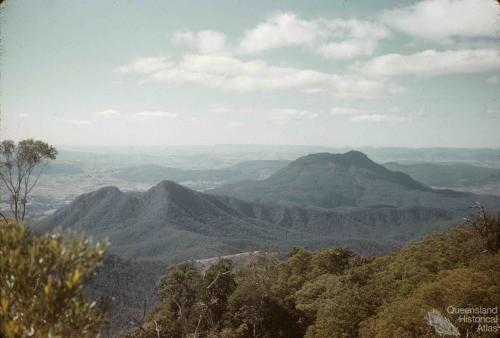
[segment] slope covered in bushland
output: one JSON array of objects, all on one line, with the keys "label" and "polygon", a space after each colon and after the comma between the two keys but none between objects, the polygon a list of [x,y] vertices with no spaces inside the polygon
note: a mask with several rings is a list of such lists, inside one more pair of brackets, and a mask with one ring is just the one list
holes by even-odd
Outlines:
[{"label": "slope covered in bushland", "polygon": [[[427,317],[441,318],[441,323],[450,322],[444,327],[448,333],[455,332],[472,337],[497,337],[500,329],[495,321],[500,301],[500,220],[480,212],[474,220],[446,232],[433,234],[420,241],[410,243],[389,255],[374,257],[360,256],[348,249],[332,248],[312,252],[296,247],[283,262],[273,256],[257,255],[243,268],[235,270],[231,262],[224,259],[213,265],[202,276],[190,262],[173,265],[159,281],[158,292],[161,302],[148,316],[143,324],[128,331],[123,337],[145,338],[157,333],[162,337],[180,337],[195,333],[199,337],[248,338],[252,337],[315,338],[340,337],[352,338],[395,337],[439,337],[444,325],[431,325]],[[473,314],[478,320],[461,320],[460,309],[480,309],[487,309],[488,313]],[[183,315],[179,316],[179,308],[174,305],[183,301]]]},{"label": "slope covered in bushland", "polygon": [[164,181],[145,192],[123,192],[114,187],[106,187],[79,197],[73,202],[40,222],[37,229],[46,230],[59,226],[87,233],[98,239],[108,238],[112,242],[111,251],[126,257],[160,259],[171,261],[188,258],[203,258],[265,248],[281,251],[287,250],[296,245],[303,245],[313,249],[335,245],[348,245],[358,251],[366,253],[380,253],[411,239],[416,238],[437,228],[450,226],[461,214],[435,208],[418,206],[398,208],[388,207],[335,210],[313,207],[271,205],[244,201],[234,198],[200,193],[170,181]]},{"label": "slope covered in bushland", "polygon": [[372,161],[363,153],[356,151],[350,151],[343,154],[320,153],[304,156],[292,162],[265,180],[243,182],[225,185],[207,192],[222,195],[226,195],[250,201],[256,201],[268,203],[311,205],[326,208],[351,207],[377,207],[384,206],[397,207],[420,206],[447,209],[464,209],[478,199],[486,207],[493,207],[499,203],[500,198],[451,191],[433,189],[415,180],[406,174],[396,171],[392,171]]}]

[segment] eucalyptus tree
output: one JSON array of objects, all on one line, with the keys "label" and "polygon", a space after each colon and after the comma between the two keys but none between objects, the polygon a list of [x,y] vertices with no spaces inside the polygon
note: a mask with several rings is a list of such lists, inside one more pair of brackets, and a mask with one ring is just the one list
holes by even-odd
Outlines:
[{"label": "eucalyptus tree", "polygon": [[[0,143],[0,191],[5,189],[8,195],[8,201],[10,206],[11,218],[17,222],[23,221],[26,214],[26,206],[28,202],[28,197],[37,183],[40,176],[48,162],[55,159],[57,155],[57,150],[51,145],[39,140],[27,139],[18,142],[17,144],[11,140],[5,140]],[[5,222],[9,222],[6,214],[0,210],[0,216]]]}]

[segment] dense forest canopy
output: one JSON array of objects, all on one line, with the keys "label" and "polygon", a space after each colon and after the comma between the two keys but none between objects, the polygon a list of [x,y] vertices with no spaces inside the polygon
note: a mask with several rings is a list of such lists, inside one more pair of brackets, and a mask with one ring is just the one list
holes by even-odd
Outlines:
[{"label": "dense forest canopy", "polygon": [[[238,270],[234,269],[231,262],[223,259],[211,266],[205,274],[201,274],[190,262],[184,262],[170,267],[156,287],[162,301],[136,327],[125,333],[123,337],[240,337],[288,337],[324,338],[329,337],[437,337],[447,324],[448,333],[459,332],[470,337],[497,337],[498,322],[488,322],[489,318],[495,320],[500,302],[500,224],[498,217],[489,216],[479,207],[478,217],[444,233],[433,234],[418,242],[411,243],[387,256],[363,257],[346,248],[331,248],[313,252],[298,247],[291,251],[286,261],[279,261],[273,255],[255,254],[246,266]],[[490,313],[477,315],[479,322],[473,323],[460,319],[459,309],[487,308]]]}]

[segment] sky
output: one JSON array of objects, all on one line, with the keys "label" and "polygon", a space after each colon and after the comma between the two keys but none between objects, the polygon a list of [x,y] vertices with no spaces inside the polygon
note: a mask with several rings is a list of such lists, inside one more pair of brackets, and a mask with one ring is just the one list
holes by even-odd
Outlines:
[{"label": "sky", "polygon": [[298,1],[236,1],[66,0],[6,0],[1,6],[1,76],[0,80],[1,138],[15,139],[36,138],[58,145],[164,145],[273,144],[343,146],[438,147],[500,147],[500,6],[493,0],[432,0],[414,1],[374,0]]}]

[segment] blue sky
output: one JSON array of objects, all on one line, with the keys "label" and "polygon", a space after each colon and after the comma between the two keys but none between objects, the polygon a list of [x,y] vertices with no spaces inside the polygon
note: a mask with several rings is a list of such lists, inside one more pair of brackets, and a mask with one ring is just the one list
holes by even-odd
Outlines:
[{"label": "blue sky", "polygon": [[1,7],[1,137],[17,139],[30,137],[43,139],[58,145],[258,144],[309,144],[334,146],[475,147],[500,147],[500,7],[492,0],[353,1],[119,1],[7,0]]}]

